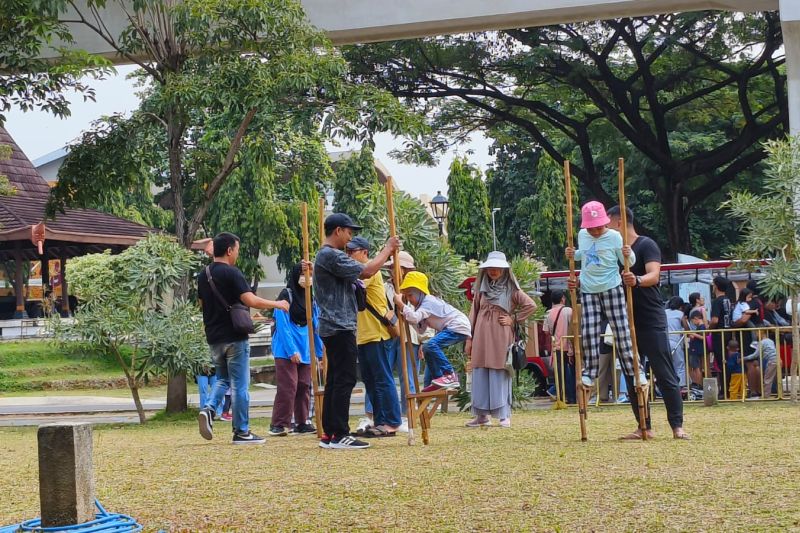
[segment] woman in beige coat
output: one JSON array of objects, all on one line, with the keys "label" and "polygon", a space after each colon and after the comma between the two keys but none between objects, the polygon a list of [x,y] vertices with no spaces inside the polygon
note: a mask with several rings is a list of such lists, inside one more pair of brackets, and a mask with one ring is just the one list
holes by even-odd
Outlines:
[{"label": "woman in beige coat", "polygon": [[467,427],[477,427],[491,424],[491,417],[499,418],[501,427],[511,427],[512,376],[505,366],[508,349],[515,341],[515,325],[523,323],[537,309],[534,301],[522,291],[503,252],[493,251],[479,267],[470,315],[473,332],[472,339],[467,341],[465,348],[468,360],[467,370],[472,372],[472,412],[476,417],[467,423]]}]

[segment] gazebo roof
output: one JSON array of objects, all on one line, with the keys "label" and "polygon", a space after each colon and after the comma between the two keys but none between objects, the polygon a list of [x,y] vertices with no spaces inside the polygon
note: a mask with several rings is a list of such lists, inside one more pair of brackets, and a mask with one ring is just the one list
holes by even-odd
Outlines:
[{"label": "gazebo roof", "polygon": [[9,259],[13,250],[20,248],[27,259],[39,258],[40,243],[59,256],[70,257],[109,248],[118,249],[133,245],[154,229],[92,209],[66,209],[64,213],[59,213],[51,220],[45,220],[45,209],[50,189],[47,183],[5,129],[0,126],[0,144],[10,145],[12,151],[10,159],[0,161],[0,174],[7,176],[16,193],[10,196],[0,196],[0,259]]}]

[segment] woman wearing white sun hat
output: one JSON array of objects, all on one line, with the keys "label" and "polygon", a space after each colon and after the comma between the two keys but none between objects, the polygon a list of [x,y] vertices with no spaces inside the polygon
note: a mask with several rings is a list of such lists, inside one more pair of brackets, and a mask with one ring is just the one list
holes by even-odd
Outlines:
[{"label": "woman wearing white sun hat", "polygon": [[494,250],[479,267],[479,271],[475,284],[474,298],[470,312],[473,336],[466,344],[465,349],[468,359],[467,371],[472,371],[472,412],[476,417],[465,425],[475,427],[491,424],[491,417],[499,418],[501,427],[511,427],[512,377],[505,367],[508,348],[515,340],[514,326],[522,323],[537,309],[534,301],[522,291],[504,254]]}]

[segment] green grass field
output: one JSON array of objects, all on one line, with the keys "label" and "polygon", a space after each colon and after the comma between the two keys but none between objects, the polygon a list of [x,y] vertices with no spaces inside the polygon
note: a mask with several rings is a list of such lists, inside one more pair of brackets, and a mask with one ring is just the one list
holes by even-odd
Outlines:
[{"label": "green grass field", "polygon": [[[408,447],[403,436],[377,441],[372,449],[360,451],[321,450],[312,436],[273,438],[261,447],[235,447],[229,444],[229,429],[218,423],[218,440],[202,441],[192,420],[163,420],[143,426],[100,427],[95,430],[94,461],[98,497],[109,510],[131,514],[150,531],[306,531],[387,531],[784,531],[800,529],[800,460],[797,456],[800,408],[787,403],[757,402],[708,408],[687,406],[686,427],[694,439],[688,442],[672,440],[662,406],[654,406],[656,438],[649,442],[619,442],[616,437],[633,429],[631,412],[623,406],[591,410],[588,425],[590,442],[580,443],[575,410],[546,410],[514,414],[514,429],[464,429],[465,413],[436,416],[429,446]],[[0,525],[38,516],[36,429],[0,429],[0,466],[5,475]],[[254,431],[265,433],[267,420],[255,420]]]}]

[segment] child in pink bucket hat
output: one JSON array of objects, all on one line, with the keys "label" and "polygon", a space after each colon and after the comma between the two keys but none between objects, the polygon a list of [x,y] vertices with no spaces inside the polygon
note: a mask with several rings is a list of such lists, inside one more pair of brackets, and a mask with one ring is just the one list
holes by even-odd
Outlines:
[{"label": "child in pink bucket hat", "polygon": [[566,256],[581,262],[580,277],[581,305],[581,341],[584,357],[583,373],[579,382],[584,388],[593,389],[599,371],[600,355],[600,345],[603,341],[603,319],[607,320],[612,330],[623,372],[629,376],[633,376],[633,356],[629,322],[627,317],[625,293],[619,269],[625,256],[629,257],[629,264],[635,263],[635,256],[629,246],[624,247],[621,233],[607,227],[610,221],[603,204],[597,201],[590,201],[581,207],[581,229],[578,235],[578,249],[567,247]]}]

